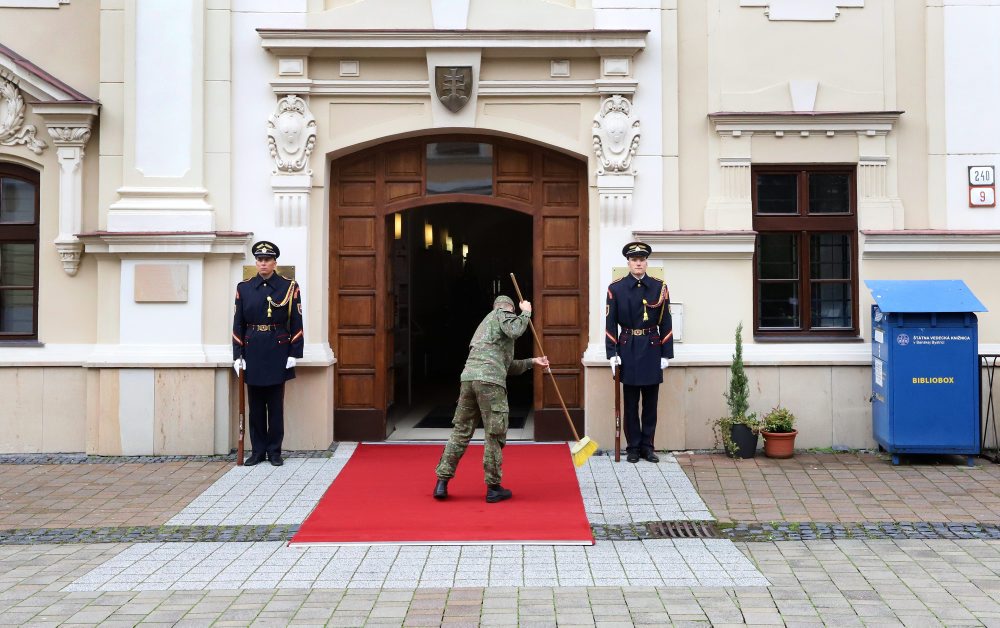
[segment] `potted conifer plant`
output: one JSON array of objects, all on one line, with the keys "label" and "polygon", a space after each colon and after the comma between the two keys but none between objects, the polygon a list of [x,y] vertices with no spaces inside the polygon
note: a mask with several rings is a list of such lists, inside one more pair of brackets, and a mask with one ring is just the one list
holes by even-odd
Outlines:
[{"label": "potted conifer plant", "polygon": [[728,391],[724,394],[729,410],[729,414],[714,420],[713,427],[717,446],[721,440],[727,455],[736,458],[750,458],[755,455],[761,423],[754,412],[749,412],[749,388],[748,379],[743,365],[742,348],[742,322],[735,331],[735,352],[732,360]]},{"label": "potted conifer plant", "polygon": [[763,426],[760,431],[764,438],[764,452],[767,457],[774,458],[790,458],[793,454],[795,437],[798,431],[793,428],[796,417],[788,409],[781,406],[775,406],[763,418]]}]

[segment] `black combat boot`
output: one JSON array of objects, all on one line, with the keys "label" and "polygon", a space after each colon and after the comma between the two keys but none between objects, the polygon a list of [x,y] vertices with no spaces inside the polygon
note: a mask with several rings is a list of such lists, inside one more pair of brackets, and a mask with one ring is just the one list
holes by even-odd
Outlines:
[{"label": "black combat boot", "polygon": [[447,487],[448,483],[448,479],[441,479],[439,478],[434,489],[433,496],[435,499],[442,500],[448,497]]},{"label": "black combat boot", "polygon": [[259,453],[255,451],[248,457],[244,463],[244,466],[254,466],[267,459],[265,453]]},{"label": "black combat boot", "polygon": [[270,465],[275,466],[283,466],[283,460],[280,452],[273,452],[269,454]]},{"label": "black combat boot", "polygon": [[653,450],[648,450],[642,454],[642,458],[652,463],[659,463],[660,459]]},{"label": "black combat boot", "polygon": [[499,483],[494,485],[487,485],[486,502],[490,503],[494,503],[509,499],[513,496],[510,490],[503,488]]}]

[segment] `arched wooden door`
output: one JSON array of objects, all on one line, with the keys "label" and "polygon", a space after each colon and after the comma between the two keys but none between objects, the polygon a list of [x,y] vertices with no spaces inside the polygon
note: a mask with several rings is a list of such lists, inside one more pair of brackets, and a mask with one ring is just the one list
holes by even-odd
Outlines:
[{"label": "arched wooden door", "polygon": [[[581,357],[587,342],[587,176],[584,162],[542,147],[506,139],[463,135],[400,140],[339,158],[332,163],[330,203],[330,340],[337,359],[335,370],[335,439],[348,441],[384,439],[392,385],[392,320],[388,256],[390,234],[385,216],[411,208],[446,203],[468,203],[497,206],[533,216],[532,293],[524,295],[535,304],[534,321],[552,365],[554,375],[579,432],[583,434],[583,372]],[[492,181],[476,193],[428,193],[428,145],[438,146],[442,143],[476,143],[489,146]],[[571,437],[550,377],[539,370],[534,375],[535,440],[557,440]],[[440,175],[442,164],[435,163],[435,176]]]}]

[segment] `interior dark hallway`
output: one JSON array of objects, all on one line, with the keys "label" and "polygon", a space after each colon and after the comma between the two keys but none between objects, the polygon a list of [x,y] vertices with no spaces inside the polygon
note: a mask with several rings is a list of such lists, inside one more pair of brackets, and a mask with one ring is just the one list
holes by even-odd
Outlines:
[{"label": "interior dark hallway", "polygon": [[[490,310],[495,296],[505,294],[517,301],[509,273],[514,272],[527,299],[532,293],[532,217],[515,211],[475,204],[449,204],[418,208],[388,216],[387,232],[391,238],[389,274],[393,293],[393,370],[392,401],[389,416],[395,427],[440,428],[408,431],[409,438],[442,438],[441,429],[450,428],[450,412],[459,392],[459,378],[468,354],[468,343],[480,321]],[[512,429],[529,414],[532,402],[532,376],[527,374],[508,380]],[[521,358],[533,355],[530,331],[517,341],[515,357]]]}]

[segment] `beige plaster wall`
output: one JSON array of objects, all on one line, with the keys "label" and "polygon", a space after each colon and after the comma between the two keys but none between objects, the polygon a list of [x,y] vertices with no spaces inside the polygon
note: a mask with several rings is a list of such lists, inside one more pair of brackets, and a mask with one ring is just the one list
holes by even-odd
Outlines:
[{"label": "beige plaster wall", "polygon": [[[797,415],[797,448],[838,447],[869,448],[875,445],[871,435],[871,407],[869,403],[871,369],[867,366],[818,366],[814,367],[750,366],[746,368],[750,386],[750,409],[761,414],[780,403]],[[723,394],[728,388],[729,366],[695,367],[672,366],[664,372],[664,382],[659,388],[658,421],[654,444],[659,450],[716,449],[712,426],[714,419],[729,412]],[[614,448],[614,390],[607,367],[589,367],[587,371],[588,400],[586,433],[606,449]]]},{"label": "beige plaster wall", "polygon": [[[287,450],[308,450],[327,449],[334,439],[333,426],[334,392],[333,383],[333,367],[296,367],[296,379],[286,382],[284,405],[284,420],[285,432],[282,447]],[[235,378],[227,378],[230,390],[231,447],[235,448],[237,444],[239,415],[238,390]],[[245,436],[245,451],[249,453],[251,447],[248,430]]]},{"label": "beige plaster wall", "polygon": [[215,370],[206,369],[154,369],[154,397],[152,401],[154,408],[154,452],[159,455],[189,455],[193,454],[210,455],[214,453],[214,438]]},{"label": "beige plaster wall", "polygon": [[2,43],[58,79],[90,97],[97,99],[99,72],[100,2],[93,0],[83,0],[60,5],[58,9],[2,9]]},{"label": "beige plaster wall", "polygon": [[751,259],[665,259],[664,264],[664,277],[669,287],[671,302],[684,304],[683,334],[686,342],[707,343],[731,343],[733,330],[741,320],[748,324],[753,320],[752,297],[752,284],[753,268]]},{"label": "beige plaster wall", "polygon": [[768,20],[761,8],[741,8],[737,2],[713,0],[708,4],[718,6],[718,13],[712,16],[711,25],[716,27],[709,38],[718,49],[718,62],[712,69],[716,76],[720,109],[731,111],[791,111],[788,79],[818,80],[820,84],[816,101],[816,111],[872,111],[886,108],[885,84],[887,72],[892,72],[883,53],[884,23],[883,0],[868,0],[863,10],[844,10],[833,22],[773,22]]}]

